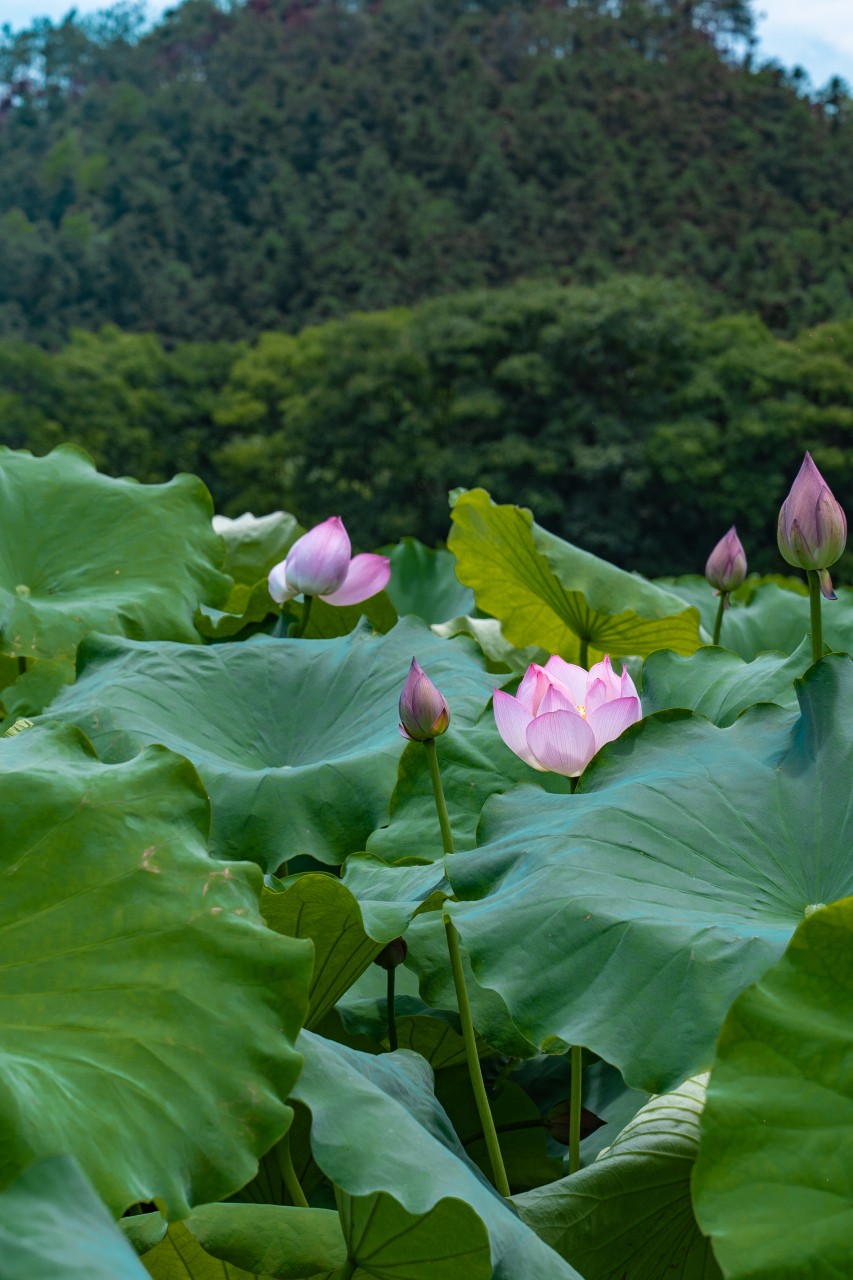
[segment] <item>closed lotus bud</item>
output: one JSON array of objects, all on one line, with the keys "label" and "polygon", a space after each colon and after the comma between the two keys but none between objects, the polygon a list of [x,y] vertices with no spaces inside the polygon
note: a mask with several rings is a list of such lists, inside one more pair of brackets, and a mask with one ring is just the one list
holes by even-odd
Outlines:
[{"label": "closed lotus bud", "polygon": [[826,484],[808,452],[797,477],[780,510],[777,535],[779,549],[786,562],[803,569],[819,571],[822,592],[828,599],[836,599],[827,569],[838,560],[846,546],[847,528],[845,514]]},{"label": "closed lotus bud", "polygon": [[448,704],[420,667],[414,657],[399,702],[400,734],[410,740],[423,742],[444,733],[449,725],[450,715]]},{"label": "closed lotus bud", "polygon": [[[569,1145],[570,1139],[570,1100],[562,1100],[549,1112],[545,1126],[555,1140],[565,1145]],[[580,1108],[580,1139],[582,1140],[607,1123],[585,1107]]]},{"label": "closed lotus bud", "polygon": [[388,943],[374,960],[375,964],[387,971],[394,969],[404,962],[407,956],[408,949],[405,941],[401,936]]},{"label": "closed lotus bud", "polygon": [[705,571],[705,575],[710,585],[715,588],[715,594],[732,592],[742,585],[747,573],[747,562],[745,552],[733,525],[723,538],[718,542],[707,561]]}]

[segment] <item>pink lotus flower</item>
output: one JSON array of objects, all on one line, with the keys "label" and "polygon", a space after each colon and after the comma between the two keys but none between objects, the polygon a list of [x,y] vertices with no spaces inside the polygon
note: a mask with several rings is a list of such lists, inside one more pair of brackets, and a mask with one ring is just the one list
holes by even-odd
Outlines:
[{"label": "pink lotus flower", "polygon": [[575,777],[581,773],[600,747],[616,738],[642,715],[640,700],[630,675],[624,670],[621,678],[614,675],[608,655],[589,672],[554,655],[545,665],[531,664],[514,696],[497,689],[494,693],[494,714],[499,733],[511,750],[534,769]]},{"label": "pink lotus flower", "polygon": [[311,597],[316,596],[330,604],[340,606],[360,603],[384,589],[390,577],[390,560],[385,556],[364,553],[351,558],[351,542],[340,517],[334,516],[317,525],[295,542],[285,559],[269,571],[269,593],[277,603],[282,603],[301,593]]},{"label": "pink lotus flower", "polygon": [[829,599],[836,600],[828,568],[838,560],[845,548],[847,535],[846,517],[840,505],[834,497],[807,451],[801,468],[780,511],[778,523],[777,538],[779,549],[784,559],[794,566],[819,572],[822,593]]},{"label": "pink lotus flower", "polygon": [[399,701],[400,734],[409,740],[422,742],[444,733],[450,723],[450,712],[446,700],[425,674],[414,657]]},{"label": "pink lotus flower", "polygon": [[747,562],[744,549],[736,532],[735,526],[732,526],[727,533],[716,545],[706,563],[705,576],[710,585],[715,588],[715,595],[722,593],[728,594],[741,586],[747,574]]}]

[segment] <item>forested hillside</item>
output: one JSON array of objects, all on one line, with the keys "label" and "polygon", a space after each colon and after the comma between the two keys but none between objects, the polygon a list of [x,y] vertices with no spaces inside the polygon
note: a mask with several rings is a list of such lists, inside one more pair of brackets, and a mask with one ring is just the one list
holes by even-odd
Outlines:
[{"label": "forested hillside", "polygon": [[588,284],[625,271],[687,278],[712,310],[748,309],[781,334],[849,313],[853,255],[853,116],[849,99],[834,91],[810,100],[780,69],[755,70],[719,49],[750,26],[740,0],[612,5],[495,0],[255,1],[225,11],[206,0],[190,0],[142,36],[129,9],[96,22],[38,26],[3,41],[0,146],[0,332],[55,346],[76,326],[152,331],[166,341],[238,340],[364,310],[414,304],[423,298],[533,277]]},{"label": "forested hillside", "polygon": [[[360,549],[367,550],[410,533],[432,544],[448,534],[448,489],[483,485],[497,501],[528,504],[545,527],[609,560],[650,575],[701,570],[711,545],[736,520],[754,570],[785,570],[776,548],[776,513],[807,447],[840,500],[853,507],[853,321],[822,325],[792,342],[777,339],[755,317],[731,315],[708,320],[684,283],[622,276],[592,288],[526,284],[426,301],[416,308],[360,313],[291,335],[269,331],[255,344],[180,344],[167,352],[153,335],[80,333],[56,354],[11,340],[0,341],[0,442],[44,453],[64,440],[81,444],[108,473],[158,482],[183,469],[201,475],[225,513],[292,509],[306,526],[339,512]],[[853,558],[837,570],[847,581]]]}]

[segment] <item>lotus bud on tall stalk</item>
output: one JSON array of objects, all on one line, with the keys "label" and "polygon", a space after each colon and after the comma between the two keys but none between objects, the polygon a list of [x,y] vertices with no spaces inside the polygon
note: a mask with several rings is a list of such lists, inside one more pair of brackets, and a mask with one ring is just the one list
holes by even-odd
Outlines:
[{"label": "lotus bud on tall stalk", "polygon": [[705,575],[710,585],[715,588],[714,594],[721,597],[714,630],[713,645],[719,645],[720,634],[724,609],[729,607],[729,594],[741,586],[747,574],[747,559],[734,524],[717,544],[706,562]]},{"label": "lotus bud on tall stalk", "polygon": [[[414,743],[422,743],[427,754],[432,786],[445,855],[453,854],[452,834],[437,755],[435,737],[445,733],[450,723],[450,712],[446,699],[430,680],[414,657],[399,700],[400,734]],[[480,1121],[488,1152],[495,1186],[508,1199],[510,1191],[496,1130],[483,1079],[462,963],[458,935],[451,915],[445,910],[443,918],[462,1031],[468,1069]]]},{"label": "lotus bud on tall stalk", "polygon": [[274,601],[281,604],[300,594],[304,595],[304,609],[297,636],[304,634],[313,598],[318,597],[326,603],[336,606],[359,604],[384,589],[390,578],[390,561],[387,556],[365,553],[352,557],[350,540],[341,518],[334,516],[312,528],[294,543],[285,560],[273,567],[268,576],[269,591]]},{"label": "lotus bud on tall stalk", "polygon": [[840,557],[846,547],[847,527],[845,515],[807,451],[802,465],[789,494],[780,508],[777,536],[779,550],[788,564],[807,570],[811,608],[812,648],[813,661],[817,661],[823,654],[821,607],[821,594],[829,600],[837,600],[828,570]]}]

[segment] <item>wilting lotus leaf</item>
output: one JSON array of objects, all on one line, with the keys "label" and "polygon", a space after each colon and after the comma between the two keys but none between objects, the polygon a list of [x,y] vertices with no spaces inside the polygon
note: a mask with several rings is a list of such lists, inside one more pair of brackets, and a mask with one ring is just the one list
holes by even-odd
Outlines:
[{"label": "wilting lotus leaf", "polygon": [[192,1203],[226,1197],[253,1176],[258,1158],[285,1131],[291,1115],[284,1102],[301,1063],[292,1043],[306,1009],[311,947],[268,931],[257,912],[262,879],[256,865],[214,861],[206,850],[210,805],[191,763],[161,747],[148,748],[128,764],[104,765],[74,726],[48,723],[0,741],[0,959],[4,982],[0,1021],[0,1183],[6,1187],[35,1159],[62,1150],[73,1154],[110,1209],[118,1215],[131,1204],[162,1198],[171,1217],[186,1216]]},{"label": "wilting lotus leaf", "polygon": [[199,600],[220,608],[230,592],[231,580],[220,571],[224,545],[210,525],[211,501],[205,486],[195,477],[180,474],[167,484],[144,485],[99,474],[88,456],[77,447],[64,444],[42,459],[23,451],[0,450],[0,481],[5,533],[0,550],[0,647],[6,654],[73,662],[79,640],[91,630],[141,639],[158,638],[198,643],[193,617]]},{"label": "wilting lotus leaf", "polygon": [[573,796],[553,796],[523,785],[486,803],[476,850],[447,860],[447,875],[462,902],[445,904],[456,920],[478,982],[501,997],[520,1033],[543,1048],[554,1038],[585,1045],[618,1067],[630,1085],[660,1092],[710,1065],[717,1035],[733,998],[777,959],[807,909],[853,892],[853,813],[848,802],[853,779],[853,661],[844,654],[820,659],[797,684],[801,715],[770,706],[752,707],[726,730],[688,712],[667,710],[643,721],[603,749]]},{"label": "wilting lotus leaf", "polygon": [[390,560],[391,574],[387,591],[399,615],[414,614],[430,624],[439,624],[458,615],[470,612],[474,607],[474,595],[470,588],[463,586],[455,575],[455,557],[445,549],[433,550],[412,537],[406,537],[393,547],[384,549]]},{"label": "wilting lotus leaf", "polygon": [[43,1160],[32,1166],[0,1195],[0,1272],[4,1280],[146,1280],[146,1272],[74,1159],[67,1155]]},{"label": "wilting lotus leaf", "polygon": [[690,708],[704,715],[721,727],[728,727],[747,706],[769,701],[792,711],[797,705],[794,682],[812,663],[810,639],[806,637],[790,657],[765,652],[748,663],[724,648],[704,647],[688,658],[665,650],[654,653],[644,662],[642,676],[642,706],[645,714],[673,707]]},{"label": "wilting lotus leaf", "polygon": [[699,1120],[704,1102],[706,1076],[688,1080],[675,1091],[650,1100],[595,1162],[573,1175],[515,1198],[523,1220],[559,1253],[579,1267],[586,1280],[657,1280],[664,1275],[675,1280],[722,1280],[707,1237],[702,1235],[695,1221],[691,1199],[690,1178],[699,1143]]},{"label": "wilting lotus leaf", "polygon": [[161,742],[193,760],[207,787],[214,812],[210,847],[217,856],[251,857],[271,873],[283,862],[304,853],[332,865],[364,847],[367,837],[386,817],[404,741],[398,731],[398,701],[413,655],[447,696],[455,723],[473,723],[491,695],[492,683],[473,641],[439,641],[420,620],[406,619],[385,636],[374,636],[366,623],[341,639],[317,641],[259,637],[241,645],[186,646],[171,644],[135,644],[94,636],[81,649],[77,683],[58,699],[50,715],[83,726],[104,760],[126,760],[147,743]]},{"label": "wilting lotus leaf", "polygon": [[[433,1095],[431,1067],[417,1055],[404,1050],[376,1057],[362,1054],[304,1031],[297,1045],[305,1056],[305,1066],[292,1095],[312,1112],[311,1141],[316,1162],[344,1195],[357,1202],[384,1192],[407,1215],[420,1218],[448,1200],[465,1202],[469,1244],[475,1236],[477,1217],[487,1229],[492,1269],[492,1280],[565,1280],[578,1274],[524,1226],[513,1210],[498,1197],[465,1155],[447,1117]],[[449,1239],[463,1247],[466,1235],[448,1227]],[[377,1134],[393,1134],[393,1140],[377,1141]],[[391,1277],[397,1273],[389,1270],[369,1273]],[[480,1274],[473,1264],[470,1275]]]},{"label": "wilting lotus leaf", "polygon": [[713,1238],[715,1252],[726,1276],[736,1280],[775,1280],[779,1277],[824,1280],[853,1274],[853,1190],[850,1173],[853,1144],[853,899],[847,898],[814,912],[800,924],[781,960],[734,1002],[721,1032],[702,1121],[699,1155],[692,1180],[698,1222]]},{"label": "wilting lotus leaf", "polygon": [[494,504],[485,490],[462,492],[452,510],[453,528],[447,544],[457,558],[457,578],[473,588],[479,608],[501,621],[504,638],[518,648],[533,644],[576,663],[580,659],[582,639],[589,644],[589,662],[604,655],[647,654],[664,647],[689,655],[701,644],[698,613],[668,591],[622,570],[554,536],[535,524],[528,509]]}]

